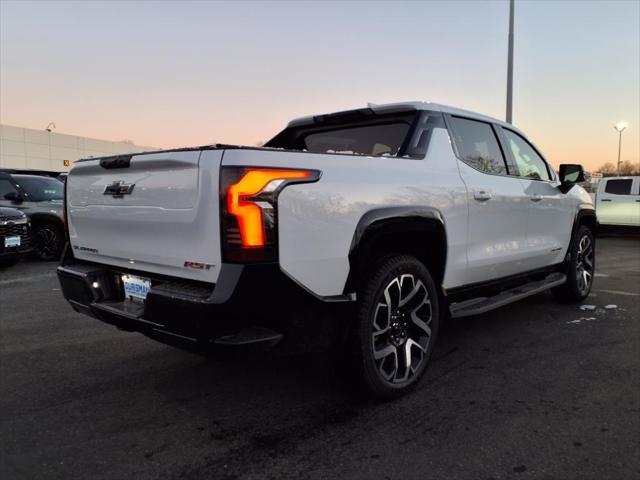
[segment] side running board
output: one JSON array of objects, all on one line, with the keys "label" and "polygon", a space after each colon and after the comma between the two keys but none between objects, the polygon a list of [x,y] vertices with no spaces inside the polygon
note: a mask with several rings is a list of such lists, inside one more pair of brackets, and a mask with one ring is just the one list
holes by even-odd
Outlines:
[{"label": "side running board", "polygon": [[531,282],[521,286],[504,291],[497,295],[492,297],[483,297],[475,298],[455,303],[450,306],[450,310],[452,318],[457,318],[481,314],[517,301],[544,291],[562,284],[566,283],[566,275],[558,272],[548,275],[545,279]]}]

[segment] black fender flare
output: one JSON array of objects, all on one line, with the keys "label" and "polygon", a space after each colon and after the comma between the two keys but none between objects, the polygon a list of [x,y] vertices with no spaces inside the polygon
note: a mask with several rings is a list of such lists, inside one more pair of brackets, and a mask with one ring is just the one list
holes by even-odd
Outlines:
[{"label": "black fender flare", "polygon": [[349,251],[349,259],[350,269],[343,293],[348,294],[354,291],[360,268],[359,259],[367,257],[367,249],[378,236],[411,231],[418,231],[436,234],[444,249],[443,253],[445,266],[446,265],[447,245],[446,231],[444,217],[438,209],[432,207],[412,206],[400,206],[396,207],[385,207],[370,210],[363,214],[356,226]]},{"label": "black fender flare", "polygon": [[572,233],[571,238],[572,238],[580,225],[584,224],[591,227],[594,231],[594,236],[597,224],[597,220],[595,208],[591,205],[585,204],[581,204],[576,212],[572,228]]},{"label": "black fender flare", "polygon": [[54,225],[64,231],[64,224],[62,219],[58,215],[51,213],[39,212],[34,213],[29,215],[32,226],[34,226],[45,223]]},{"label": "black fender flare", "polygon": [[576,211],[573,223],[566,255],[562,265],[564,267],[570,259],[570,255],[571,243],[578,229],[581,225],[585,225],[592,229],[594,236],[594,243],[597,229],[597,220],[595,208],[591,205],[587,204],[581,204]]}]

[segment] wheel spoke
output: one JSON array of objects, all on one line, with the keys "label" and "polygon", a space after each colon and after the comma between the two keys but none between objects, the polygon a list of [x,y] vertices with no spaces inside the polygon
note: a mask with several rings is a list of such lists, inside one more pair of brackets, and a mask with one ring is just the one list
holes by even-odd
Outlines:
[{"label": "wheel spoke", "polygon": [[[374,319],[373,323],[375,328],[379,331],[386,331],[389,327],[391,311],[389,307],[382,303],[378,303],[374,315]],[[385,322],[383,325],[379,322],[381,316]]]},{"label": "wheel spoke", "polygon": [[415,311],[411,313],[411,317],[412,321],[416,326],[422,330],[427,337],[431,337],[431,329],[429,325],[431,319],[430,315],[428,321],[424,321],[418,317],[416,312]]},{"label": "wheel spoke", "polygon": [[[404,307],[410,310],[420,307],[424,301],[428,296],[426,289],[424,285],[421,281],[416,282],[411,290],[406,297],[402,298],[400,301],[399,307],[402,308]],[[417,301],[419,302],[417,307],[412,307],[412,304]],[[420,302],[420,298],[420,293],[423,293],[422,302]]]},{"label": "wheel spoke", "polygon": [[399,305],[401,293],[401,287],[398,278],[396,278],[384,289],[384,295],[386,302],[387,307],[391,310],[397,309]]},{"label": "wheel spoke", "polygon": [[376,359],[378,366],[378,370],[385,380],[389,381],[393,381],[397,375],[398,369],[398,356],[397,349],[391,345],[387,345],[386,347],[374,353],[374,358]]}]

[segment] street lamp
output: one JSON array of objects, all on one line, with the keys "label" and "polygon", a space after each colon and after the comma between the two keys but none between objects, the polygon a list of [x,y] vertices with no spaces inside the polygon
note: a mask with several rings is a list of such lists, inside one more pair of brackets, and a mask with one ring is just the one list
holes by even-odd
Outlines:
[{"label": "street lamp", "polygon": [[619,134],[619,147],[618,151],[617,172],[617,176],[620,176],[621,158],[621,140],[622,132],[627,128],[627,124],[626,123],[622,121],[615,125],[614,124],[614,128]]}]

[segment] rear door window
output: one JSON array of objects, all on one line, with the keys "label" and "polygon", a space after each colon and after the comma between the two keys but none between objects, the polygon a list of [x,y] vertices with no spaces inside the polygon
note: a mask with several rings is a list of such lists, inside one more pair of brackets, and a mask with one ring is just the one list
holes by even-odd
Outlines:
[{"label": "rear door window", "polygon": [[468,165],[482,172],[491,174],[504,175],[508,173],[504,157],[501,150],[495,133],[492,126],[488,123],[465,118],[453,116],[449,118],[452,125],[454,141],[457,149],[459,158]]},{"label": "rear door window", "polygon": [[617,195],[630,195],[633,181],[632,179],[607,179],[605,187],[605,193]]}]

